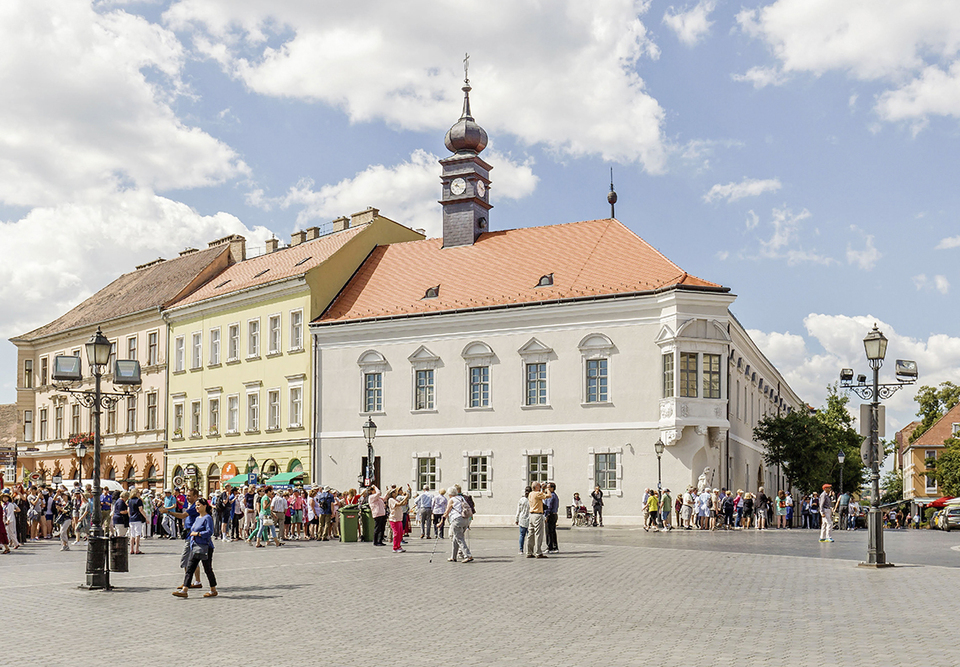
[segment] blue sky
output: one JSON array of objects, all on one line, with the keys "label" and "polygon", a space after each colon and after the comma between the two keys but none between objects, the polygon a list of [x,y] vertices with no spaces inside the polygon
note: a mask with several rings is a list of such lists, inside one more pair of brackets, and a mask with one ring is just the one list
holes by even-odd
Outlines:
[{"label": "blue sky", "polygon": [[[478,5],[410,0],[406,3],[224,0],[155,1],[7,0],[0,11],[0,241],[0,335],[6,339],[49,321],[136,264],[232,233],[243,233],[251,246],[373,205],[397,221],[439,234],[439,166],[444,132],[460,115],[463,52],[470,51],[473,112],[492,140],[484,156],[493,166],[491,227],[501,229],[606,217],[610,166],[616,171],[617,217],[690,273],[730,286],[738,297],[732,309],[802,397],[817,406],[842,365],[865,370],[861,340],[876,320],[891,340],[889,356],[918,360],[922,383],[960,382],[960,338],[955,293],[960,287],[960,195],[955,185],[960,134],[960,3],[925,0],[700,2],[489,2]],[[0,402],[14,401],[15,350],[9,342],[0,348]],[[889,402],[888,430],[902,427],[915,410],[910,390]]]}]

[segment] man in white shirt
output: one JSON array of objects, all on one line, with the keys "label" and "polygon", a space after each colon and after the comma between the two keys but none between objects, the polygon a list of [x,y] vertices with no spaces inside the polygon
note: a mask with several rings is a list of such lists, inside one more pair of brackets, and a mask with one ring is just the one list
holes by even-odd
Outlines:
[{"label": "man in white shirt", "polygon": [[822,492],[819,497],[820,513],[822,518],[820,538],[819,542],[834,542],[832,537],[833,505],[834,503],[831,484],[824,484]]},{"label": "man in white shirt", "polygon": [[433,510],[432,512],[433,495],[430,491],[429,487],[425,485],[420,493],[415,500],[415,506],[418,519],[420,523],[421,531],[421,539],[430,539],[430,531],[432,522]]},{"label": "man in white shirt", "polygon": [[271,503],[271,512],[273,516],[277,530],[278,538],[282,537],[286,537],[284,533],[285,517],[288,503],[281,493],[275,493]]},{"label": "man in white shirt", "polygon": [[693,487],[688,487],[682,498],[681,518],[684,529],[691,530],[691,518],[694,508],[694,504]]}]

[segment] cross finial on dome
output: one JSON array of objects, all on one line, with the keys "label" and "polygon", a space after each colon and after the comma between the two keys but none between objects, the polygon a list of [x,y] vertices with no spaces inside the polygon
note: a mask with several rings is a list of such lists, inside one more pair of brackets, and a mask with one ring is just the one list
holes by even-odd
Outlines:
[{"label": "cross finial on dome", "polygon": [[445,140],[446,147],[454,153],[467,153],[478,154],[487,146],[487,134],[475,121],[471,112],[469,94],[472,89],[470,85],[468,75],[469,61],[470,55],[465,53],[464,64],[464,85],[461,89],[464,93],[463,111],[459,120],[447,133]]}]

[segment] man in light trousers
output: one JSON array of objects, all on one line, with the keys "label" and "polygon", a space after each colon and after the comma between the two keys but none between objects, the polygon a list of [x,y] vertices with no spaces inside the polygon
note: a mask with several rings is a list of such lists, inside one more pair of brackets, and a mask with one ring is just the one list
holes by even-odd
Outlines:
[{"label": "man in light trousers", "polygon": [[820,507],[820,512],[822,519],[820,537],[820,542],[834,542],[832,535],[832,525],[833,503],[832,484],[823,484],[823,491],[820,495],[819,499]]},{"label": "man in light trousers", "polygon": [[421,529],[421,539],[430,539],[430,534],[433,515],[432,512],[432,506],[433,496],[430,492],[429,486],[425,485],[416,499],[416,506],[417,514]]},{"label": "man in light trousers", "polygon": [[543,552],[543,546],[545,535],[545,524],[543,504],[548,495],[542,492],[540,483],[534,483],[532,492],[527,496],[530,508],[529,526],[526,539],[526,558],[548,558]]}]

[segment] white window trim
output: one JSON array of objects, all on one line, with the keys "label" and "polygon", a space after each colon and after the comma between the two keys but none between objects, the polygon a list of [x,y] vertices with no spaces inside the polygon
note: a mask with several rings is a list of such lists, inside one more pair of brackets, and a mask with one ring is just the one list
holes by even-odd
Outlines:
[{"label": "white window trim", "polygon": [[[161,346],[161,337],[159,329],[152,329],[147,331],[145,335],[144,364],[145,366],[158,365],[162,363]],[[151,365],[149,356],[150,354],[150,336],[155,334],[157,339],[156,352],[156,358]]]},{"label": "white window trim", "polygon": [[[222,398],[222,387],[206,388],[207,400],[207,422],[208,420],[207,434],[213,436],[221,435],[221,425],[223,422],[225,404]],[[216,424],[212,423],[210,411],[210,404],[211,400],[219,400],[218,419]]]},{"label": "white window trim", "polygon": [[[220,365],[223,357],[223,339],[221,327],[214,327],[209,330],[209,361],[208,365],[215,367]],[[214,347],[214,332],[217,332],[216,346],[217,355],[215,360],[213,355]]]},{"label": "white window trim", "polygon": [[[263,333],[260,318],[251,318],[247,320],[247,350],[246,359],[256,359],[260,358],[263,340],[262,341]],[[256,339],[257,343],[256,347],[256,351],[251,351],[251,344],[250,325],[255,322],[257,325],[257,332]]]},{"label": "white window trim", "polygon": [[[282,398],[283,396],[280,387],[272,387],[267,390],[267,422],[265,431],[274,432],[282,430]],[[270,412],[271,407],[270,402],[270,394],[274,392],[276,393],[277,401],[277,415],[276,426],[269,421],[271,417]]]},{"label": "white window trim", "polygon": [[[227,333],[226,340],[227,362],[237,362],[242,358],[243,335],[242,327],[240,322],[234,322],[227,325],[226,329]],[[237,347],[235,356],[229,356],[230,335],[230,331],[232,327],[237,327]]]},{"label": "white window trim", "polygon": [[[464,363],[464,409],[470,411],[493,411],[494,391],[494,376],[493,367],[497,361],[496,355],[491,347],[483,341],[472,341],[466,345],[461,353]],[[488,406],[471,406],[471,371],[472,367],[486,367],[488,371],[489,399]]]},{"label": "white window trim", "polygon": [[[554,350],[533,337],[517,351],[521,359],[520,367],[521,383],[521,410],[551,409],[550,379],[551,375],[550,363]],[[540,363],[545,364],[546,376],[546,403],[530,405],[526,404],[527,392],[527,364]]]},{"label": "white window trim", "polygon": [[[267,356],[275,356],[282,355],[283,351],[282,346],[282,334],[283,322],[282,313],[274,313],[267,316],[267,341],[268,343]],[[271,322],[275,319],[277,323],[277,344],[276,348],[272,348],[272,331]]]},{"label": "white window trim", "polygon": [[[292,376],[286,376],[287,384],[288,420],[288,428],[302,428],[304,425],[304,404],[305,394],[304,390],[305,374],[299,374]],[[292,389],[300,389],[300,423],[295,423],[290,421],[293,415],[292,406]]]},{"label": "white window trim", "polygon": [[526,485],[528,478],[528,456],[540,456],[545,455],[548,457],[547,462],[547,469],[548,481],[555,481],[554,476],[554,450],[552,449],[525,449],[521,450],[521,479]]},{"label": "white window trim", "polygon": [[[288,323],[290,327],[290,346],[288,350],[290,352],[297,352],[303,350],[304,330],[304,325],[303,309],[294,309],[289,312]],[[295,341],[293,334],[293,315],[299,312],[300,318],[300,336],[299,345],[294,346]]]},{"label": "white window trim", "polygon": [[180,335],[175,337],[174,344],[174,372],[184,372],[186,369],[186,360],[185,335]]},{"label": "white window trim", "polygon": [[[237,434],[241,433],[240,422],[241,411],[240,394],[231,394],[226,396],[226,401],[224,404],[224,409],[226,413],[225,432],[229,434]],[[235,398],[237,402],[237,409],[236,428],[232,429],[230,427],[230,411],[229,406],[231,398]]]},{"label": "white window trim", "polygon": [[615,477],[616,481],[616,489],[610,490],[603,490],[604,496],[614,496],[621,497],[623,494],[623,466],[622,457],[623,451],[622,447],[614,447],[600,448],[588,447],[587,452],[589,457],[588,472],[588,478],[591,488],[595,487],[596,483],[595,478],[595,454],[616,454],[616,460]]},{"label": "white window trim", "polygon": [[[197,370],[203,368],[203,340],[202,331],[191,332],[191,349],[190,370]],[[194,354],[196,351],[196,358]]]},{"label": "white window trim", "polygon": [[[581,405],[584,407],[613,406],[612,391],[612,367],[611,358],[616,349],[610,338],[603,333],[593,333],[586,336],[580,341],[578,348],[581,354]],[[587,361],[606,360],[607,364],[606,374],[607,384],[606,390],[607,394],[606,400],[588,401],[588,390]]]},{"label": "white window trim", "polygon": [[[412,461],[411,476],[412,483],[419,484],[419,458],[434,458],[437,460],[436,471],[436,478],[437,490],[439,490],[442,479],[441,476],[441,452],[437,451],[428,452],[412,452],[411,457]],[[417,491],[421,490],[418,485]]]},{"label": "white window trim", "polygon": [[[385,357],[376,350],[370,349],[365,351],[358,359],[357,363],[360,371],[360,409],[359,413],[362,415],[380,415],[385,414],[385,406],[386,372],[390,367]],[[381,406],[381,410],[373,412],[366,412],[366,398],[365,393],[366,389],[365,380],[366,373],[381,373],[381,393],[382,399]]]},{"label": "white window trim", "polygon": [[[493,450],[462,450],[462,488],[473,496],[480,497],[493,497]],[[470,462],[470,457],[482,457],[488,458],[487,476],[488,490],[479,491],[474,491],[469,489]]]},{"label": "white window trim", "polygon": [[[437,406],[439,401],[439,375],[438,370],[441,365],[441,359],[425,346],[421,346],[407,358],[411,365],[411,397],[410,412],[415,413],[434,413],[438,412]],[[429,408],[418,409],[416,405],[417,387],[417,371],[433,371],[433,406]]]},{"label": "white window trim", "polygon": [[[198,400],[191,400],[190,403],[191,410],[189,414],[189,418],[191,422],[191,426],[190,437],[194,438],[198,437],[202,437],[203,421],[203,408],[202,401]],[[197,412],[198,417],[197,430],[194,432],[193,425],[194,405],[198,406],[199,410]]]}]

